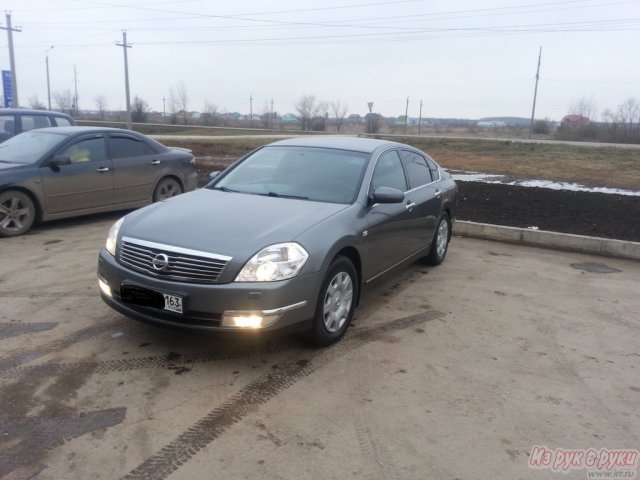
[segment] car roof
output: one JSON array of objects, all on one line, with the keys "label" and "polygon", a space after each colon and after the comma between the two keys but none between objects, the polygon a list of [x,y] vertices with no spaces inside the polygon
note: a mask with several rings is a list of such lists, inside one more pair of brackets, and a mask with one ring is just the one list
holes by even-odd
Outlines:
[{"label": "car roof", "polygon": [[83,133],[101,133],[105,132],[124,133],[136,135],[141,135],[137,132],[116,128],[102,127],[80,126],[65,126],[63,127],[49,127],[32,130],[37,132],[54,133],[67,135],[71,135]]},{"label": "car roof", "polygon": [[0,115],[7,114],[15,114],[19,113],[24,114],[31,114],[52,115],[72,118],[68,114],[60,112],[47,110],[28,109],[16,108],[0,108]]},{"label": "car roof", "polygon": [[401,144],[394,142],[383,140],[356,137],[342,136],[304,136],[278,141],[271,144],[268,146],[288,146],[311,147],[330,148],[348,150],[366,153],[372,153],[381,147],[390,146],[400,146]]}]

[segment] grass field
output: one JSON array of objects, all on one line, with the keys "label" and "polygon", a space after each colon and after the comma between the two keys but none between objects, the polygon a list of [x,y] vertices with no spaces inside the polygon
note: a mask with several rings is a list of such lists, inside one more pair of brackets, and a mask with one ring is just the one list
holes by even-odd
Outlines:
[{"label": "grass field", "polygon": [[[514,179],[540,179],[580,183],[590,186],[622,188],[640,190],[640,149],[626,149],[606,147],[588,147],[552,144],[534,144],[505,141],[495,141],[468,139],[422,138],[408,138],[402,139],[394,138],[394,140],[412,145],[428,153],[446,169],[504,174]],[[210,140],[172,140],[163,142],[168,145],[191,148],[196,156],[209,156],[224,165],[254,148],[272,142],[271,138],[251,138],[217,139],[213,136]]]}]

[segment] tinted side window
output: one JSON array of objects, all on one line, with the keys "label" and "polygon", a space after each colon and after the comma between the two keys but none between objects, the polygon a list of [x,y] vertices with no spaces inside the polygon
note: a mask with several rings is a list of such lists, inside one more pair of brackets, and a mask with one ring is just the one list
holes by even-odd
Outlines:
[{"label": "tinted side window", "polygon": [[403,150],[401,153],[404,167],[409,181],[409,185],[411,189],[416,188],[429,183],[432,181],[430,170],[424,157],[411,151]]},{"label": "tinted side window", "polygon": [[92,161],[104,161],[106,157],[105,143],[103,138],[92,138],[90,139],[82,140],[69,146],[59,154],[70,157],[72,163],[79,163]]},{"label": "tinted side window", "polygon": [[57,126],[72,126],[71,122],[67,119],[63,117],[54,117],[55,122]]},{"label": "tinted side window", "polygon": [[15,134],[15,123],[13,115],[0,115],[0,133],[11,135],[11,136]]},{"label": "tinted side window", "polygon": [[110,141],[111,149],[113,158],[120,158],[138,156],[146,155],[154,153],[146,143],[127,137],[112,137]]},{"label": "tinted side window", "polygon": [[403,192],[407,190],[406,180],[400,158],[397,151],[393,150],[384,153],[379,159],[374,170],[372,181],[372,186],[374,190],[380,187],[388,187],[397,189]]},{"label": "tinted side window", "polygon": [[49,117],[42,115],[21,115],[22,131],[26,131],[41,128],[51,127],[51,123]]},{"label": "tinted side window", "polygon": [[426,160],[431,173],[431,176],[433,180],[438,180],[440,175],[438,171],[438,168],[434,161],[431,158],[427,157]]}]

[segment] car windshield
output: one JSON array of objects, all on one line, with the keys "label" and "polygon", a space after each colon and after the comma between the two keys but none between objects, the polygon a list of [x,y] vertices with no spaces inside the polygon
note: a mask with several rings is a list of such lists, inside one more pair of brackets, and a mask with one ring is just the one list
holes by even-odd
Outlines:
[{"label": "car windshield", "polygon": [[46,153],[63,140],[66,136],[59,134],[33,131],[29,131],[11,138],[0,144],[0,162],[11,163],[32,164],[42,158]]},{"label": "car windshield", "polygon": [[326,148],[304,147],[265,147],[252,154],[220,179],[211,183],[207,188],[251,194],[335,203],[348,204],[354,201],[361,183],[365,167],[370,155],[365,153]]}]

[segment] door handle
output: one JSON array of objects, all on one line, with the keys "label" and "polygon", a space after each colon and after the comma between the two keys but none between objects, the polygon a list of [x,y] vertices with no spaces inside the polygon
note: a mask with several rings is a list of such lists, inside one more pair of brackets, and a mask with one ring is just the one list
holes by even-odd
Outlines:
[{"label": "door handle", "polygon": [[406,204],[405,207],[407,210],[410,210],[416,206],[417,205],[413,202]]},{"label": "door handle", "polygon": [[150,163],[153,165],[158,165],[162,162],[159,160],[152,160]]},{"label": "door handle", "polygon": [[102,173],[108,172],[110,169],[107,167],[98,167],[96,170],[97,172]]},{"label": "door handle", "polygon": [[442,191],[438,189],[436,189],[435,192],[435,196],[438,197],[442,194]]}]

